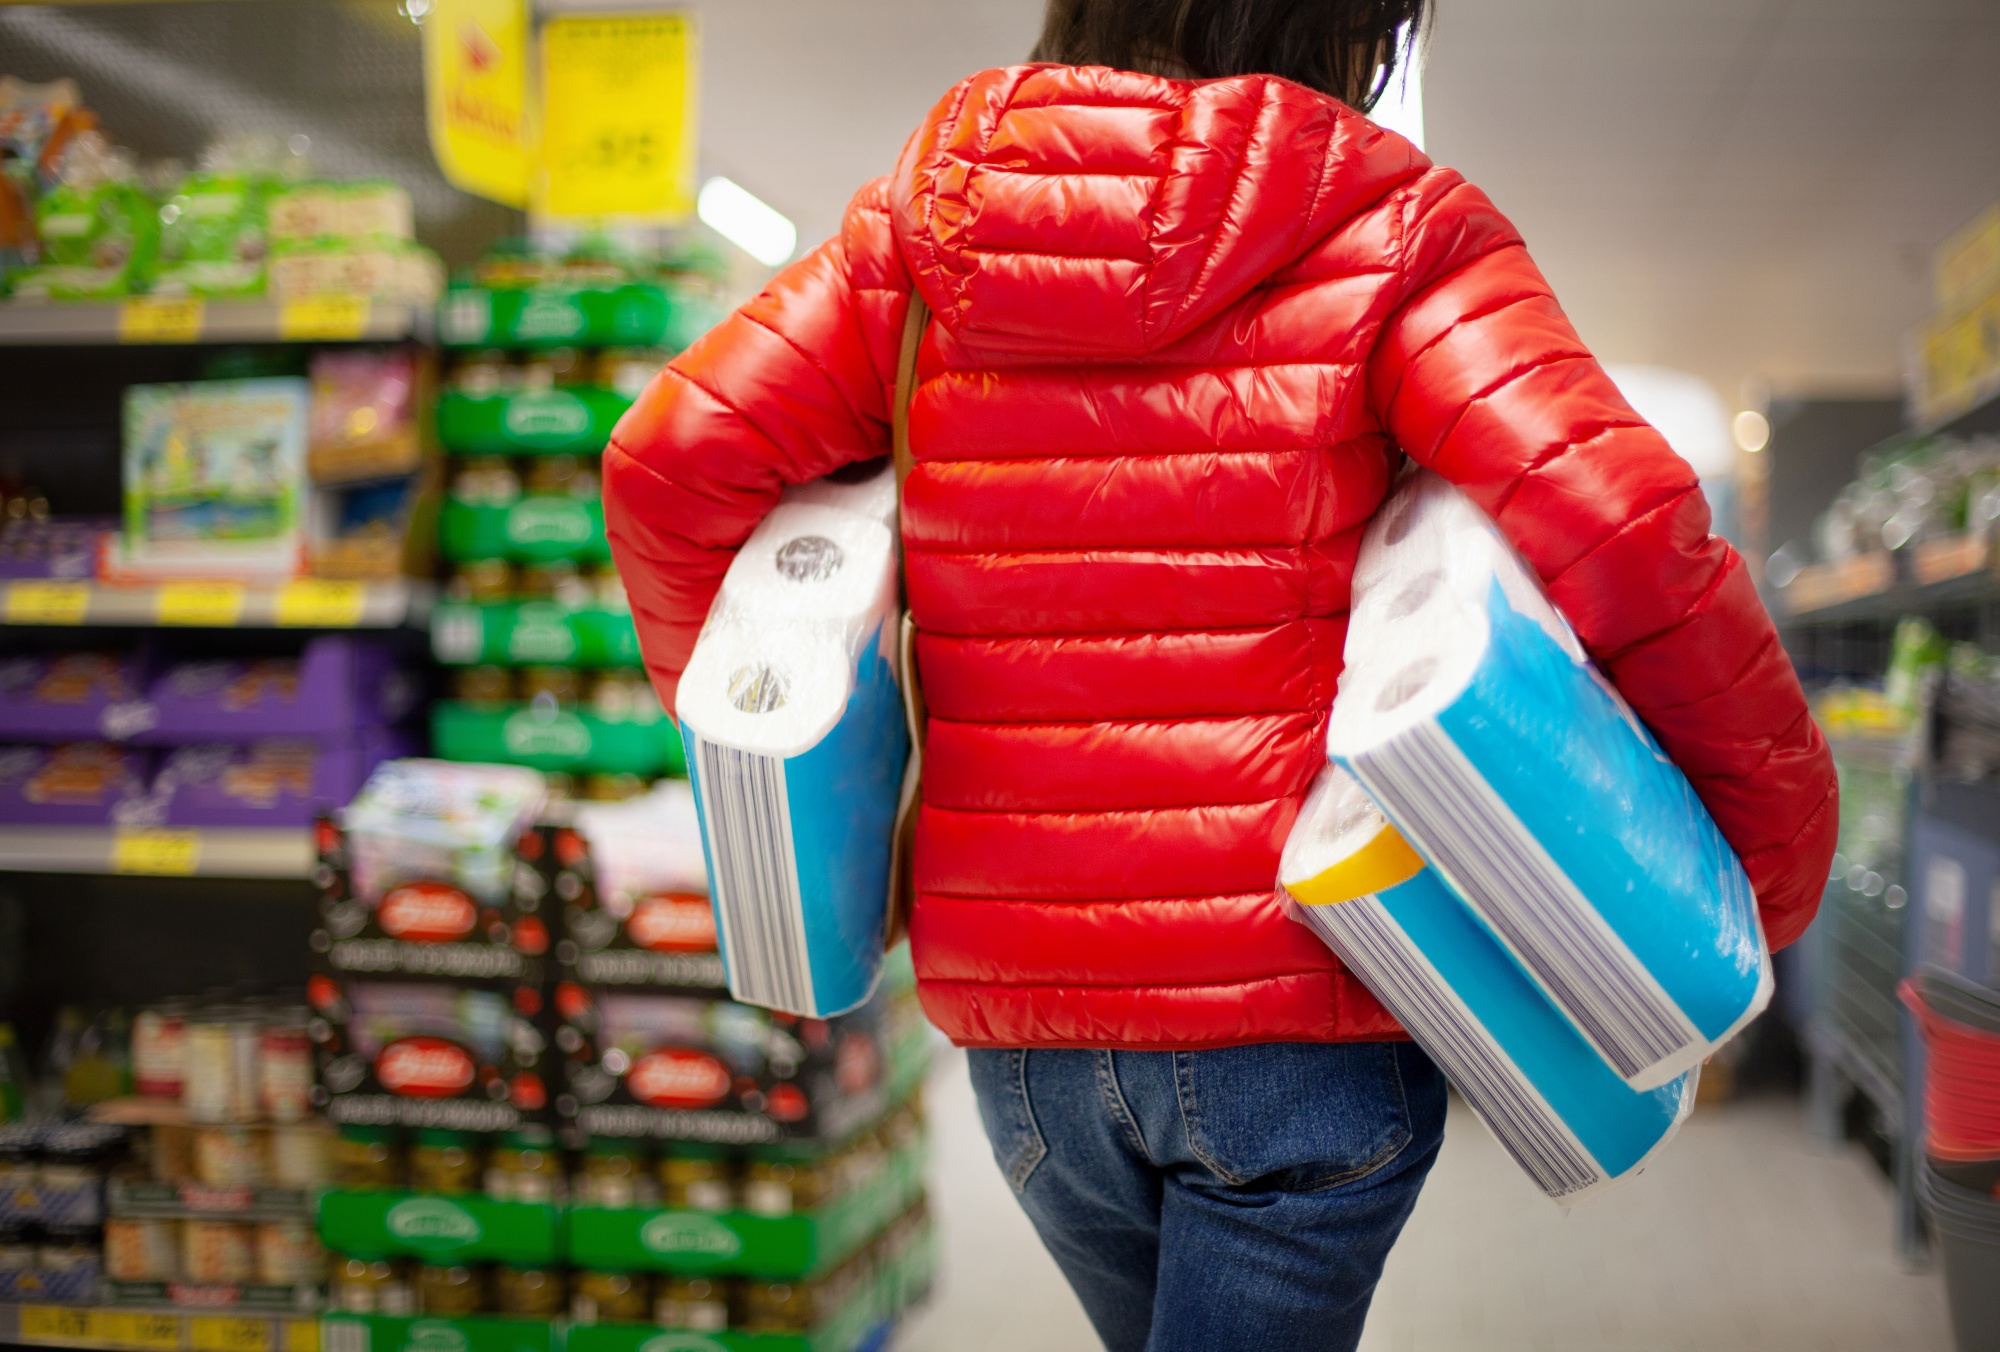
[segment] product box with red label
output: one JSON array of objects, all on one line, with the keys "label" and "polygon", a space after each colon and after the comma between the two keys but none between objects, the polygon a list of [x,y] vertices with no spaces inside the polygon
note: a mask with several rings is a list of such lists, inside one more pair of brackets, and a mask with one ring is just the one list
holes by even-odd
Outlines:
[{"label": "product box with red label", "polygon": [[478,1132],[510,1132],[545,1119],[549,1103],[550,1044],[542,1026],[542,995],[538,985],[340,977],[322,973],[310,978],[308,989],[317,1071],[315,1101],[336,1125],[436,1128]]},{"label": "product box with red label", "polygon": [[556,1040],[564,1061],[556,1112],[576,1136],[682,1140],[743,1144],[805,1139],[839,1139],[879,1114],[890,1100],[882,1032],[885,1002],[879,997],[853,1013],[828,1020],[798,1018],[704,994],[583,985],[565,981],[555,987]]},{"label": "product box with red label", "polygon": [[345,815],[345,830],[329,818],[318,826],[320,921],[310,940],[328,970],[336,974],[382,974],[538,984],[551,943],[545,876],[526,855],[539,849],[540,837],[529,824],[542,799],[540,775],[514,767],[407,760],[382,763]]},{"label": "product box with red label", "polygon": [[594,987],[680,988],[719,991],[725,988],[693,797],[686,781],[663,781],[649,794],[623,802],[579,804],[571,826],[544,828],[537,861],[561,910],[563,934],[555,949],[562,977]]}]

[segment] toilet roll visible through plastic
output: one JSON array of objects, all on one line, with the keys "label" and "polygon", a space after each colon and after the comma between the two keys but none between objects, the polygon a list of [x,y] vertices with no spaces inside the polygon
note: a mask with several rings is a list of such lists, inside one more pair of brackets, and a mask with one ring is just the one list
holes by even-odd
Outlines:
[{"label": "toilet roll visible through plastic", "polygon": [[761,523],[733,561],[681,680],[678,699],[724,962],[733,996],[747,1002],[819,1018],[849,1010],[869,997],[880,971],[893,823],[910,745],[894,666],[897,613],[896,542],[865,482],[817,492],[822,501],[784,501]]},{"label": "toilet roll visible through plastic", "polygon": [[1357,564],[1344,671],[1329,728],[1329,754],[1354,775],[1404,836],[1465,900],[1605,1060],[1636,1088],[1656,1088],[1695,1066],[1765,1007],[1771,991],[1770,964],[1748,878],[1684,776],[1589,660],[1531,572],[1462,492],[1425,470],[1406,473],[1365,534]]},{"label": "toilet roll visible through plastic", "polygon": [[1355,781],[1337,766],[1328,766],[1313,787],[1284,849],[1279,880],[1295,899],[1292,913],[1337,952],[1442,1069],[1503,1146],[1546,1194],[1567,1206],[1637,1172],[1672,1135],[1693,1104],[1694,1071],[1654,1090],[1634,1090],[1605,1064],[1460,899],[1404,841]]}]

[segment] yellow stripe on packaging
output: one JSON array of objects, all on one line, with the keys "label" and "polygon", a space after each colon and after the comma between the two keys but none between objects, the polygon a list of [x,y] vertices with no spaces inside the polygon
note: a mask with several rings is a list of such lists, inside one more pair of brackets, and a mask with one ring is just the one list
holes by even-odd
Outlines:
[{"label": "yellow stripe on packaging", "polygon": [[1385,824],[1377,834],[1356,852],[1307,879],[1285,884],[1286,889],[1300,903],[1311,906],[1329,905],[1376,893],[1409,880],[1425,867],[1424,861],[1393,826]]}]

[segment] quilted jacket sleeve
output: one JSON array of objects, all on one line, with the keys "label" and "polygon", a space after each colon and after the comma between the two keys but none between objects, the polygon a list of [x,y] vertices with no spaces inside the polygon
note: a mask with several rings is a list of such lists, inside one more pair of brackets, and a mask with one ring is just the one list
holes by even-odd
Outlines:
[{"label": "quilted jacket sleeve", "polygon": [[1740,557],[1710,530],[1709,514],[1692,469],[1628,405],[1576,335],[1516,233],[1483,194],[1449,171],[1434,170],[1410,186],[1403,216],[1402,291],[1369,361],[1370,398],[1395,440],[1410,455],[1466,490],[1530,561],[1581,639],[1691,781],[1749,872],[1773,948],[1797,939],[1814,913],[1836,841],[1837,791],[1830,753]]},{"label": "quilted jacket sleeve", "polygon": [[613,556],[627,588],[649,673],[664,704],[673,709],[679,679],[725,572],[739,547],[776,503],[784,486],[817,478],[845,464],[886,454],[890,448],[889,410],[900,331],[911,285],[892,245],[883,179],[864,189],[851,205],[841,234],[780,274],[769,286],[668,365],[614,429],[604,460],[605,510]]}]

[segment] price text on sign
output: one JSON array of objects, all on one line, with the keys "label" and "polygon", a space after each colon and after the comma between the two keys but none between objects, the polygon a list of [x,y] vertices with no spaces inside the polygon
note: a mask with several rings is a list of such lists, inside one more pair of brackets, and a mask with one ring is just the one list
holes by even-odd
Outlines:
[{"label": "price text on sign", "polygon": [[128,1352],[177,1352],[180,1347],[180,1319],[177,1315],[114,1311],[100,1311],[93,1316],[98,1342]]},{"label": "price text on sign", "polygon": [[94,1311],[63,1307],[30,1305],[20,1308],[20,1336],[30,1343],[80,1344],[92,1340]]},{"label": "price text on sign", "polygon": [[266,1319],[222,1316],[199,1316],[188,1319],[188,1343],[193,1352],[273,1352],[271,1323]]},{"label": "price text on sign", "polygon": [[339,341],[359,339],[366,333],[371,313],[370,300],[361,296],[329,295],[308,298],[284,303],[279,314],[279,337],[286,341]]},{"label": "price text on sign", "polygon": [[228,627],[238,623],[243,610],[245,590],[242,584],[230,582],[185,582],[163,584],[159,589],[156,616],[157,623],[164,625],[209,627]]},{"label": "price text on sign", "polygon": [[113,840],[112,868],[115,873],[172,876],[186,876],[194,874],[200,862],[201,838],[196,831],[132,829],[118,831]]},{"label": "price text on sign", "polygon": [[548,215],[568,219],[678,220],[692,210],[696,135],[696,30],[692,17],[683,13],[551,18],[543,27],[543,115],[537,203]]},{"label": "price text on sign", "polygon": [[356,626],[362,618],[367,593],[363,583],[351,581],[301,580],[284,585],[277,596],[276,623],[283,627],[310,627],[343,628]]},{"label": "price text on sign", "polygon": [[119,341],[128,344],[162,343],[171,344],[197,342],[201,334],[205,315],[204,303],[197,299],[133,298],[122,303],[119,318]]},{"label": "price text on sign", "polygon": [[7,623],[21,625],[79,625],[84,622],[92,593],[88,584],[77,582],[46,582],[26,581],[11,584],[6,591],[4,614]]}]

